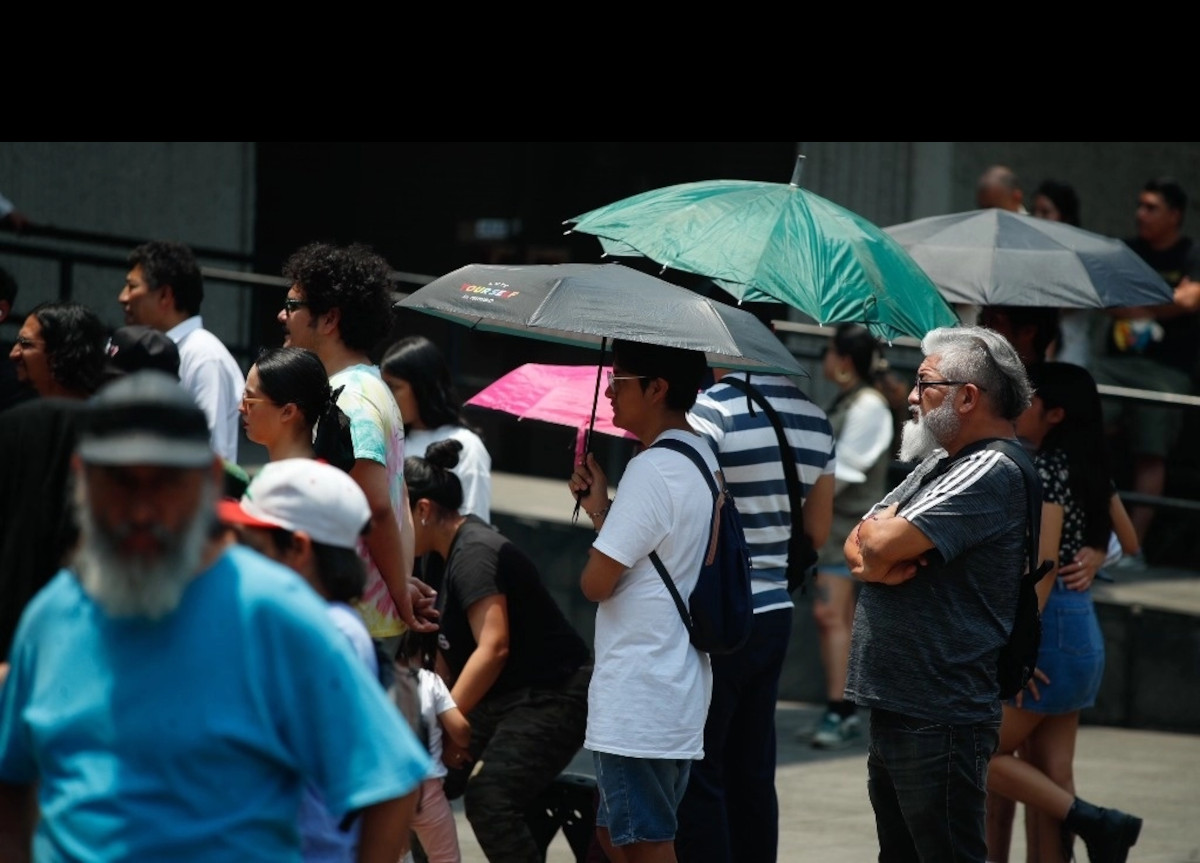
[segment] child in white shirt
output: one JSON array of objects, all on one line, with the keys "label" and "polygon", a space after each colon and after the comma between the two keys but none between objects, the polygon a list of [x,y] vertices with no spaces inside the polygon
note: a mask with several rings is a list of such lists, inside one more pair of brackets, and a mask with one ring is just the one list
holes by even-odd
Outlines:
[{"label": "child in white shirt", "polygon": [[470,744],[470,724],[455,703],[443,679],[432,669],[436,655],[436,633],[418,634],[409,630],[401,638],[396,661],[396,675],[410,674],[415,678],[419,702],[419,728],[415,729],[430,753],[433,767],[421,785],[417,807],[411,827],[429,863],[462,863],[454,815],[443,788],[443,781],[448,771],[442,760],[443,746],[443,733],[463,749]]}]

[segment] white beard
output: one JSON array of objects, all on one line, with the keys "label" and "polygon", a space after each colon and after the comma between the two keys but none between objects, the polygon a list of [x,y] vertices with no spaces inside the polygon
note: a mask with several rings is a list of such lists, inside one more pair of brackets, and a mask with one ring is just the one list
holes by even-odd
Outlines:
[{"label": "white beard", "polygon": [[97,522],[87,501],[86,482],[81,475],[76,496],[75,507],[80,529],[80,541],[72,561],[74,570],[84,591],[110,615],[116,617],[138,617],[156,620],[168,615],[178,607],[187,586],[197,574],[214,518],[215,486],[206,482],[197,512],[177,535],[161,529],[155,533],[164,550],[156,556],[132,555],[120,552],[121,531],[111,531]]},{"label": "white beard", "polygon": [[939,448],[945,448],[945,443],[957,435],[962,422],[953,408],[953,403],[947,400],[937,408],[925,414],[918,413],[901,428],[902,436],[898,455],[901,462],[913,462],[922,460]]}]

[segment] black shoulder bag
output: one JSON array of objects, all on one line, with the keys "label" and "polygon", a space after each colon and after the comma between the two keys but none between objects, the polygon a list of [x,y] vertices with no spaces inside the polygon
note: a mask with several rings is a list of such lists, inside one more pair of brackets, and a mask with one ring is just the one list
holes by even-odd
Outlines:
[{"label": "black shoulder bag", "polygon": [[721,381],[743,392],[761,407],[773,426],[779,445],[783,471],[787,485],[790,503],[791,527],[788,550],[787,575],[787,590],[793,593],[798,587],[802,595],[806,593],[807,577],[818,561],[818,554],[804,528],[803,517],[803,499],[794,454],[785,434],[782,422],[776,410],[755,386],[739,378],[727,377]]},{"label": "black shoulder bag", "polygon": [[1036,585],[1054,565],[1049,559],[1038,564],[1042,499],[1042,485],[1030,458],[1022,446],[1014,441],[1003,439],[995,439],[988,442],[986,448],[1004,453],[1021,469],[1025,482],[1028,508],[1027,553],[1028,562],[1019,587],[1017,608],[1011,633],[1006,643],[1000,649],[997,666],[997,676],[1001,699],[1011,699],[1026,686],[1033,675],[1040,647],[1042,628]]}]

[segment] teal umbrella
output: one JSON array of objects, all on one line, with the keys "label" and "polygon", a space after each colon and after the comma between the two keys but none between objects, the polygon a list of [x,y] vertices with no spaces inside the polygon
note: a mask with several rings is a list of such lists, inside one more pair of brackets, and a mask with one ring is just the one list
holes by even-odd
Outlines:
[{"label": "teal umbrella", "polygon": [[664,267],[708,277],[738,300],[780,302],[798,309],[820,324],[861,323],[887,342],[901,335],[920,338],[933,328],[958,325],[957,316],[922,269],[895,240],[867,219],[799,187],[801,156],[790,184],[732,180],[703,181],[669,186],[629,197],[564,221],[573,231],[597,236],[605,255],[646,257]]}]

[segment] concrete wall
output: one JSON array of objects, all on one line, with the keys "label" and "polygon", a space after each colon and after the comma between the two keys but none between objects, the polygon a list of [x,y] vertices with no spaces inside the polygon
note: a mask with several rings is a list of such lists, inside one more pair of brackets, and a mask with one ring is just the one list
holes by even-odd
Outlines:
[{"label": "concrete wall", "polygon": [[[0,191],[34,222],[52,227],[145,239],[178,239],[193,246],[245,253],[253,252],[255,209],[255,163],[253,142],[0,142]],[[31,248],[76,248],[114,259],[111,265],[80,265],[73,272],[74,298],[92,307],[110,327],[123,323],[116,299],[127,271],[124,256],[130,249],[111,250],[0,233],[0,240],[13,240]],[[206,326],[231,343],[244,343],[249,333],[248,292],[208,279],[202,311]],[[17,311],[27,311],[39,302],[59,299],[60,272],[56,262],[0,253],[0,264],[16,276],[19,287]],[[21,321],[0,329],[0,337],[11,342]]]}]

